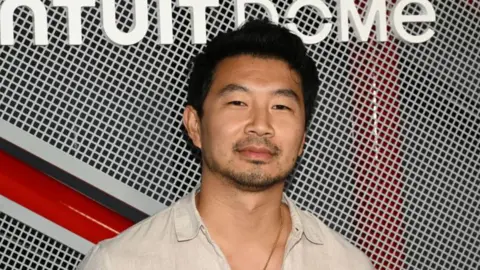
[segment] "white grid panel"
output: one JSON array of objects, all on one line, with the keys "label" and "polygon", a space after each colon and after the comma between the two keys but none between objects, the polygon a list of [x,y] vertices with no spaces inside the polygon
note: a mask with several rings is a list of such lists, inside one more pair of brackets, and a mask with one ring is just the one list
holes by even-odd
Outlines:
[{"label": "white grid panel", "polygon": [[[302,207],[312,212],[367,253],[378,269],[479,269],[479,157],[479,76],[480,21],[478,10],[466,1],[455,1],[431,1],[436,12],[436,22],[429,24],[408,24],[410,33],[419,33],[429,26],[437,33],[431,40],[422,44],[408,44],[391,37],[385,44],[372,41],[360,43],[353,36],[348,44],[337,42],[338,32],[336,26],[325,41],[307,47],[319,69],[321,81],[315,114],[309,130],[305,152],[289,182],[287,193]],[[48,9],[50,46],[33,46],[31,17],[26,9],[18,9],[16,17],[16,46],[0,48],[0,88],[0,118],[56,147],[125,184],[168,206],[192,189],[199,180],[199,163],[184,139],[181,127],[181,114],[186,98],[186,84],[189,61],[203,46],[192,45],[190,12],[173,4],[174,45],[157,44],[157,1],[150,1],[149,31],[144,39],[136,45],[121,47],[106,40],[101,29],[99,6],[82,11],[84,46],[66,46],[66,12],[60,8],[51,8],[51,1],[44,1]],[[234,26],[233,1],[221,1],[221,7],[207,9],[207,29],[209,38]],[[305,35],[314,33],[322,21],[312,8],[303,7],[294,20]],[[132,8],[131,1],[117,1],[117,26],[126,32],[132,26]],[[266,16],[261,6],[247,5],[247,18]],[[292,1],[273,1],[281,17]],[[325,1],[332,11],[335,22],[338,1]],[[416,14],[419,8],[411,5],[405,13]],[[394,3],[387,0],[387,9],[391,10]]]},{"label": "white grid panel", "polygon": [[43,234],[31,227],[15,219],[4,213],[0,213],[0,269],[11,270],[49,269],[75,269],[85,255]]}]

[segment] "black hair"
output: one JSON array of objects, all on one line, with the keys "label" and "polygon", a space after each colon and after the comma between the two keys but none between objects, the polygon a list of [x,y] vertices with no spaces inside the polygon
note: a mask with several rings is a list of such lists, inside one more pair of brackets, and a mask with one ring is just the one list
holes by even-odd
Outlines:
[{"label": "black hair", "polygon": [[203,104],[210,89],[217,64],[224,59],[229,57],[241,55],[250,55],[255,57],[279,59],[284,61],[295,71],[300,75],[305,107],[305,127],[306,129],[312,116],[316,97],[319,86],[318,72],[315,63],[307,54],[306,48],[302,41],[299,37],[280,25],[274,24],[267,19],[246,21],[240,28],[229,32],[221,33],[207,43],[205,51],[197,55],[193,61],[193,68],[190,75],[189,82],[187,104],[192,106],[197,112],[200,118],[203,116]]}]

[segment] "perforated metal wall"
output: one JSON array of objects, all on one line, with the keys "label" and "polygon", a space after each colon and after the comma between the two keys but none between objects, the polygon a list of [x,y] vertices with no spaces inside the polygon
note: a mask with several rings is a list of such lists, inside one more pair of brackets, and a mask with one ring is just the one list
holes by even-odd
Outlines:
[{"label": "perforated metal wall", "polygon": [[5,214],[0,212],[0,269],[8,270],[47,269],[73,269],[80,263],[84,256],[83,254],[43,234],[31,227]]},{"label": "perforated metal wall", "polygon": [[[410,33],[420,33],[428,26],[435,31],[434,37],[424,44],[409,44],[389,35],[389,42],[360,42],[354,37],[347,43],[337,42],[338,30],[335,26],[326,41],[307,46],[319,69],[321,81],[315,114],[309,131],[304,155],[290,179],[287,192],[299,205],[315,214],[366,252],[378,269],[478,269],[480,265],[479,185],[480,73],[480,9],[467,1],[432,1],[437,18],[435,23],[406,25]],[[51,7],[51,1],[44,1],[49,15],[49,46],[33,46],[32,19],[25,8],[18,8],[15,18],[16,46],[0,46],[0,119],[27,132],[115,179],[166,205],[170,205],[191,190],[199,181],[199,163],[189,149],[180,129],[182,109],[186,100],[186,85],[189,61],[203,46],[191,44],[190,11],[173,4],[174,45],[157,44],[157,2],[150,1],[149,32],[139,44],[120,47],[107,40],[102,33],[99,4],[82,12],[83,46],[67,46],[66,10]],[[235,26],[233,1],[221,1],[221,7],[207,9],[207,30],[209,38]],[[303,7],[294,20],[304,34],[313,34],[323,21],[313,8]],[[117,26],[127,32],[133,21],[131,1],[117,1]],[[247,5],[247,18],[266,16],[265,10],[259,5]],[[281,17],[292,1],[273,1]],[[335,21],[338,1],[324,1],[332,11]],[[419,7],[409,6],[404,13],[417,14]],[[359,1],[358,6],[364,13],[366,1]],[[395,2],[387,0],[387,10],[391,10]]]}]

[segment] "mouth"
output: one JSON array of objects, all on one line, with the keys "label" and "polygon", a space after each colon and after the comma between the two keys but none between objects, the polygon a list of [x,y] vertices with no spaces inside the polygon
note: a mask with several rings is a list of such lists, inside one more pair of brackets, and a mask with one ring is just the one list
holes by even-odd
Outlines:
[{"label": "mouth", "polygon": [[275,152],[266,147],[260,146],[248,146],[240,149],[238,149],[238,151],[242,157],[246,158],[250,160],[256,160],[267,161],[273,158]]}]

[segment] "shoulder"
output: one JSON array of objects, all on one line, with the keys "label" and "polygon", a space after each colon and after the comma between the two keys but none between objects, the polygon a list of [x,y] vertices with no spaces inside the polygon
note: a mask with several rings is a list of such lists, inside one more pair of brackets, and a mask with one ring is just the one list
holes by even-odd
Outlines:
[{"label": "shoulder", "polygon": [[305,233],[309,233],[315,237],[319,238],[323,245],[326,249],[334,265],[338,265],[337,269],[350,269],[367,270],[374,269],[369,258],[358,248],[352,244],[342,235],[330,228],[316,216],[309,212],[300,209],[298,211],[304,227]]},{"label": "shoulder", "polygon": [[156,253],[161,253],[161,256],[168,256],[169,247],[176,241],[176,236],[174,228],[174,211],[178,202],[132,226],[114,238],[103,240],[91,249],[77,269],[82,270],[99,269],[97,270],[115,269],[119,269],[118,266],[123,263],[122,267],[125,267],[125,263],[130,264],[139,259],[159,255]]},{"label": "shoulder", "polygon": [[152,240],[156,240],[155,244],[159,243],[157,241],[165,240],[172,235],[170,233],[173,228],[173,216],[175,205],[173,205],[139,222],[113,238],[105,240],[99,243],[102,247],[108,251],[126,251],[131,250],[137,253],[150,248],[153,244]]}]

